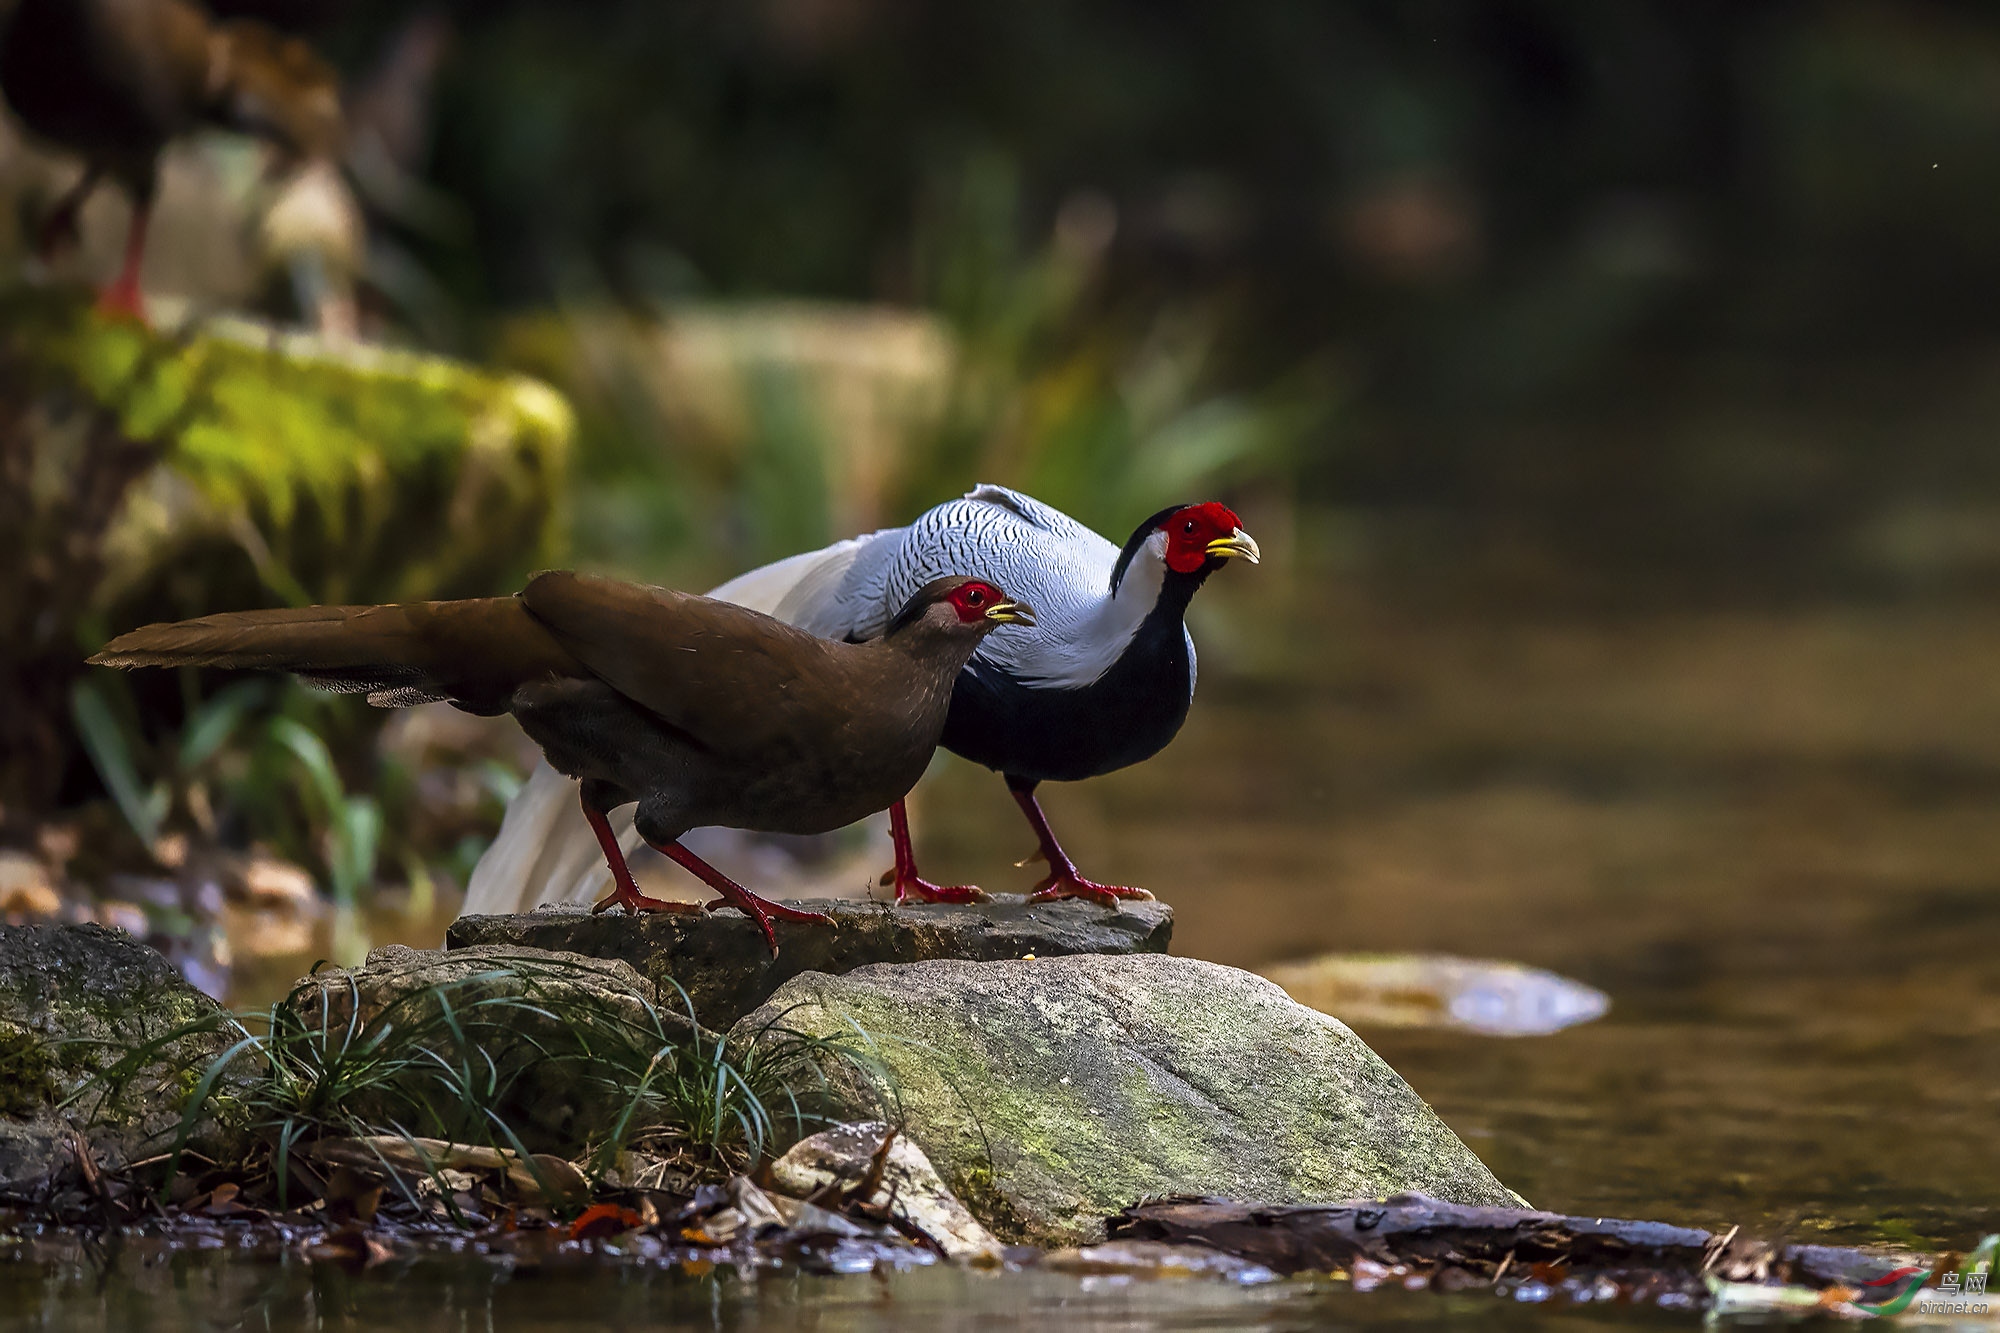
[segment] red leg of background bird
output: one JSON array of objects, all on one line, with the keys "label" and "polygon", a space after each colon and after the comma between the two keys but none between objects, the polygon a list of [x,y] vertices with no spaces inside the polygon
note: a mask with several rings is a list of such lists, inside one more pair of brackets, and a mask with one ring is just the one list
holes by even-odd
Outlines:
[{"label": "red leg of background bird", "polygon": [[895,902],[900,905],[910,896],[924,902],[968,903],[987,901],[988,895],[975,885],[941,886],[922,879],[916,867],[905,802],[900,800],[890,807],[890,825],[895,857],[895,866],[882,877],[881,883],[894,885],[896,891]]},{"label": "red leg of background bird", "polygon": [[640,892],[631,874],[616,837],[603,813],[585,803],[584,812],[599,842],[613,876],[615,887],[612,893],[594,905],[592,913],[600,913],[614,906],[623,906],[630,912],[669,912],[694,913],[702,910],[698,904],[651,898]]},{"label": "red leg of background bird", "polygon": [[41,225],[37,240],[37,255],[45,262],[52,260],[63,251],[77,244],[80,238],[80,210],[101,178],[101,168],[92,163],[74,186],[60,198]]},{"label": "red leg of background bird", "polygon": [[103,313],[133,318],[143,323],[145,316],[140,281],[150,209],[150,205],[135,205],[127,237],[124,259],[119,274],[100,295],[96,307]]},{"label": "red leg of background bird", "polygon": [[1101,884],[1082,878],[1056,838],[1034,794],[1034,783],[1018,786],[1010,781],[1009,788],[1036,833],[1040,843],[1040,854],[1050,867],[1050,874],[1039,882],[1028,901],[1039,902],[1065,898],[1086,898],[1105,906],[1116,907],[1120,898],[1150,899],[1154,896],[1144,889]]},{"label": "red leg of background bird", "polygon": [[738,884],[676,841],[664,845],[654,844],[655,848],[695,875],[722,895],[722,902],[709,904],[710,908],[725,905],[735,906],[756,921],[775,957],[779,949],[771,922],[775,919],[793,921],[832,924],[832,918],[826,914],[799,910],[761,897]]}]

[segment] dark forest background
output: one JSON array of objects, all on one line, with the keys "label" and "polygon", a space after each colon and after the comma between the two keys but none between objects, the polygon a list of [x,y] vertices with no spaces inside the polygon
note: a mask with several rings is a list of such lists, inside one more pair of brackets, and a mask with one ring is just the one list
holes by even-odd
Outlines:
[{"label": "dark forest background", "polygon": [[[2000,460],[1990,443],[2000,262],[2000,16],[1981,4],[1499,0],[925,5],[896,0],[478,2],[425,9],[358,2],[300,16],[358,85],[391,91],[414,26],[436,33],[436,82],[382,118],[429,205],[378,225],[423,276],[399,316],[437,341],[478,350],[508,312],[603,298],[630,306],[777,295],[928,305],[976,333],[1033,323],[1022,358],[1142,338],[1164,312],[1194,311],[1216,331],[1203,382],[1215,390],[1293,404],[1280,467],[1302,500],[1335,506],[1339,547],[1410,568],[1473,562],[1520,589],[1875,593],[1985,583],[2000,563],[1992,522]],[[1098,257],[1085,292],[1048,319],[1019,311],[1022,271],[1065,246]],[[914,480],[896,510],[934,499],[963,480],[947,465]]]}]

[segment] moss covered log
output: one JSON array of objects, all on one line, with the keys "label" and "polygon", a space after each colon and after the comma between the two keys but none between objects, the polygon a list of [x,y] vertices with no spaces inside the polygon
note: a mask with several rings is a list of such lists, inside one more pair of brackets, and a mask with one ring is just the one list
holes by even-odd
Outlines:
[{"label": "moss covered log", "polygon": [[500,593],[559,556],[574,429],[568,402],[542,383],[431,355],[321,339],[232,319],[189,319],[166,331],[98,315],[81,294],[20,289],[0,295],[0,571],[0,753],[0,819],[17,826],[52,804],[78,754],[67,729],[67,694],[85,655],[111,633],[153,620],[267,605],[422,599]]}]

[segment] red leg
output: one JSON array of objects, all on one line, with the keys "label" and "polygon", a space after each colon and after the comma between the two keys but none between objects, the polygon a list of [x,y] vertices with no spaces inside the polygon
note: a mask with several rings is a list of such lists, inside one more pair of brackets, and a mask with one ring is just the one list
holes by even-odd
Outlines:
[{"label": "red leg", "polygon": [[143,323],[145,319],[143,297],[140,286],[140,277],[150,212],[150,204],[135,203],[128,233],[124,258],[119,275],[100,295],[97,304],[98,311],[112,315],[129,317]]},{"label": "red leg", "polygon": [[1035,783],[1008,777],[1008,787],[1038,836],[1040,854],[1050,867],[1050,872],[1030,895],[1029,902],[1042,902],[1065,898],[1086,898],[1105,906],[1116,907],[1120,898],[1150,899],[1154,896],[1144,889],[1101,884],[1082,878],[1060,845],[1034,795]]},{"label": "red leg", "polygon": [[722,894],[722,901],[705,905],[711,910],[721,906],[735,906],[756,921],[775,957],[778,952],[778,945],[771,922],[776,920],[832,924],[832,918],[826,914],[800,910],[763,898],[734,882],[675,840],[664,845],[650,844]]},{"label": "red leg", "polygon": [[592,913],[601,913],[615,906],[624,906],[629,913],[649,912],[697,913],[702,909],[698,904],[657,899],[646,896],[638,888],[630,872],[617,840],[604,814],[585,802],[583,809],[604,854],[614,880],[614,891],[594,905]]},{"label": "red leg", "polygon": [[976,886],[939,886],[920,877],[916,867],[905,801],[899,799],[889,810],[895,865],[880,881],[883,885],[893,884],[896,891],[895,902],[899,905],[911,896],[922,902],[969,903],[987,901],[988,895]]}]

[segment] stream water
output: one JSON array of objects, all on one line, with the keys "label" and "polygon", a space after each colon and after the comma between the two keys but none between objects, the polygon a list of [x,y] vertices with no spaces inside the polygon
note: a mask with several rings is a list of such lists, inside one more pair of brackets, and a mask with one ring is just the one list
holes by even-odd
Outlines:
[{"label": "stream water", "polygon": [[[1542,1208],[1780,1234],[1809,1241],[1966,1246],[2000,1226],[2000,690],[2000,616],[1987,609],[1836,609],[1606,618],[1421,613],[1356,602],[1224,606],[1246,622],[1300,625],[1292,642],[1233,655],[1230,620],[1197,627],[1205,664],[1199,703],[1178,742],[1153,762],[1088,784],[1046,790],[1051,815],[1082,866],[1153,887],[1177,907],[1175,951],[1248,967],[1330,951],[1429,951],[1533,963],[1609,993],[1607,1017],[1552,1036],[1515,1039],[1363,1028],[1361,1032],[1510,1184]],[[1013,887],[1026,837],[991,775],[956,765],[925,806],[941,874]]]},{"label": "stream water", "polygon": [[467,1255],[431,1253],[356,1272],[288,1254],[252,1255],[220,1251],[136,1252],[130,1249],[106,1255],[47,1257],[35,1263],[0,1263],[0,1329],[141,1328],[166,1333],[212,1333],[219,1330],[520,1330],[543,1333],[605,1328],[687,1330],[942,1333],[1056,1328],[1094,1331],[1251,1329],[1274,1333],[1369,1325],[1409,1328],[1479,1326],[1501,1328],[1686,1327],[1688,1314],[1654,1309],[1552,1309],[1503,1301],[1482,1293],[1445,1296],[1392,1290],[1358,1294],[1338,1283],[1304,1279],[1245,1286],[1206,1280],[1068,1276],[1048,1273],[983,1273],[939,1265],[861,1277],[721,1270],[695,1274],[603,1256],[527,1268]]},{"label": "stream water", "polygon": [[[1202,625],[1202,694],[1182,739],[1152,764],[1044,794],[1085,873],[1149,885],[1177,907],[1176,951],[1249,967],[1336,950],[1431,951],[1533,963],[1591,984],[1612,997],[1606,1018],[1551,1036],[1504,1040],[1453,1032],[1361,1030],[1512,1187],[1551,1210],[1647,1218],[1820,1242],[1965,1247],[2000,1226],[2000,964],[1994,955],[2000,903],[2000,612],[1849,609],[1631,616],[1429,615],[1359,599],[1312,603],[1216,596]],[[465,1254],[432,1253],[353,1273],[294,1257],[117,1249],[102,1253],[18,1241],[0,1260],[0,1329],[143,1324],[160,1328],[910,1328],[1294,1329],[1369,1324],[1689,1324],[1686,1313],[1521,1307],[1483,1294],[1444,1297],[1296,1282],[1257,1286],[921,1269],[874,1277],[707,1273],[583,1259],[524,1271]],[[1016,889],[1028,834],[994,776],[953,762],[934,776],[918,813],[928,872]],[[1250,624],[1299,626],[1287,641],[1236,632]]]}]

